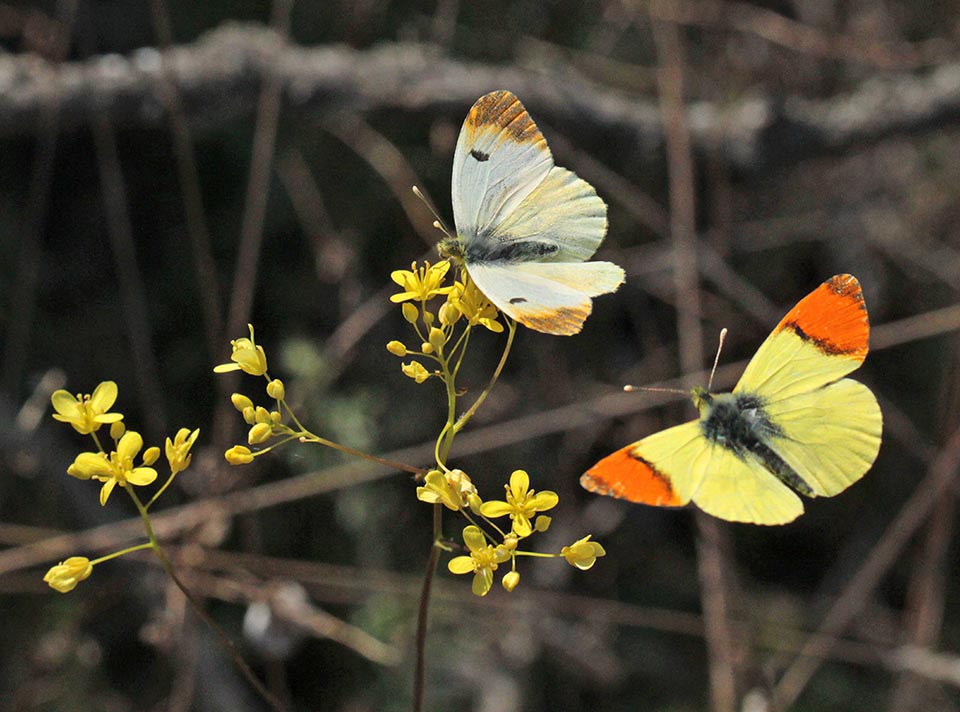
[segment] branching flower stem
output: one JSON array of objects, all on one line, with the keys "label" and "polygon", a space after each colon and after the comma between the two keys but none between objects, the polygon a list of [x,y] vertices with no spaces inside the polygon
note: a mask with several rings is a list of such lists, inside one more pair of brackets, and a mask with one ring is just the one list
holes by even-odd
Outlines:
[{"label": "branching flower stem", "polygon": [[265,702],[277,712],[284,712],[285,707],[263,684],[244,660],[230,637],[208,613],[176,574],[169,560],[159,543],[153,530],[148,511],[137,496],[132,486],[123,487],[128,492],[141,517],[149,542],[134,548],[151,548],[166,573],[184,595],[197,615],[213,630],[231,656],[239,670]]}]

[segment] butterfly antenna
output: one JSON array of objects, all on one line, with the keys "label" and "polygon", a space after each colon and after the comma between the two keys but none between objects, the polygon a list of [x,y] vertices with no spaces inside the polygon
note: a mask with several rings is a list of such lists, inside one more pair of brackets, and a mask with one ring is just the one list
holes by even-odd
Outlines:
[{"label": "butterfly antenna", "polygon": [[412,188],[413,193],[422,201],[435,218],[433,226],[443,232],[448,237],[453,237],[453,233],[449,229],[440,217],[437,211],[430,200],[426,197],[418,187],[414,185]]},{"label": "butterfly antenna", "polygon": [[728,331],[727,328],[722,328],[720,333],[718,346],[715,358],[708,382],[707,390],[711,392],[712,386],[712,382],[718,365],[720,354],[722,350],[726,336]]},{"label": "butterfly antenna", "polygon": [[680,389],[664,388],[659,387],[637,386],[627,384],[622,387],[625,392],[631,392],[642,391],[667,393],[684,395],[688,395],[688,391]]}]

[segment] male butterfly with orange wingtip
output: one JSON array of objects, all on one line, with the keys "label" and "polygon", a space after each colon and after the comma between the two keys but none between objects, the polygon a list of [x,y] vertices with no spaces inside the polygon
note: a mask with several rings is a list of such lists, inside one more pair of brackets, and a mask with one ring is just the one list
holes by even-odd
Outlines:
[{"label": "male butterfly with orange wingtip", "polygon": [[881,441],[882,417],[876,398],[864,384],[843,377],[860,366],[868,353],[869,323],[860,285],[852,275],[833,276],[802,300],[785,316],[755,354],[732,393],[713,394],[698,386],[691,394],[700,414],[699,419],[655,433],[600,460],[581,477],[581,485],[589,491],[652,505],[680,506],[692,501],[706,513],[731,521],[773,525],[788,523],[803,513],[803,503],[793,490],[809,497],[836,495],[861,478],[875,461]]}]

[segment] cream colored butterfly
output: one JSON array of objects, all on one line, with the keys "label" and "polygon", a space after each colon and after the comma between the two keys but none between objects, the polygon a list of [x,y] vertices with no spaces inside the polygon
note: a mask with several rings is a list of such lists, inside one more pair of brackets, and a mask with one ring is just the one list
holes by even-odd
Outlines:
[{"label": "cream colored butterfly", "polygon": [[606,232],[606,204],[598,197],[593,187],[570,171],[555,165],[547,143],[519,100],[510,91],[500,90],[481,97],[468,113],[458,139],[452,171],[452,199],[456,232],[440,242],[440,253],[463,266],[482,293],[502,312],[531,329],[549,334],[570,335],[578,333],[592,309],[592,297],[615,291],[624,280],[624,270],[611,262],[587,262],[601,244]]}]

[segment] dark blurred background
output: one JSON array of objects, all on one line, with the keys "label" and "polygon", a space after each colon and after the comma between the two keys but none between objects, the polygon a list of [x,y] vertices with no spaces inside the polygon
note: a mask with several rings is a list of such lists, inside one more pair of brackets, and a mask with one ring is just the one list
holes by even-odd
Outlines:
[{"label": "dark blurred background", "polygon": [[[244,468],[228,468],[221,452],[246,436],[227,396],[238,388],[264,403],[261,381],[213,376],[250,320],[305,424],[332,439],[420,466],[429,464],[444,405],[439,386],[405,379],[384,344],[407,336],[388,274],[436,252],[432,217],[409,190],[420,185],[450,223],[449,171],[460,122],[477,96],[504,87],[519,95],[549,141],[557,162],[590,181],[609,205],[609,234],[598,256],[623,264],[629,279],[616,295],[599,297],[581,336],[550,337],[521,329],[504,376],[452,454],[490,500],[516,467],[561,496],[553,527],[531,544],[553,552],[589,532],[608,553],[586,574],[555,560],[523,561],[520,588],[478,599],[441,564],[431,613],[426,708],[432,710],[768,710],[924,710],[960,709],[960,620],[953,481],[960,459],[956,331],[960,326],[960,6],[955,2],[873,0],[512,2],[65,0],[0,4],[0,542],[0,708],[15,710],[265,710],[153,560],[135,555],[102,565],[68,596],[55,593],[40,581],[45,569],[72,554],[94,557],[141,541],[131,505],[121,494],[100,509],[95,484],[68,478],[64,469],[90,442],[49,417],[49,394],[57,388],[89,393],[103,379],[119,383],[118,412],[153,445],[183,426],[202,428],[194,462],[158,504],[157,525],[182,578],[233,637],[269,688],[293,710],[409,710],[417,601],[431,539],[431,508],[415,500],[411,476],[359,465],[331,451],[296,444]],[[730,327],[716,387],[728,388],[780,315],[821,281],[843,271],[861,279],[874,328],[871,355],[857,376],[876,392],[886,416],[883,448],[865,479],[834,499],[808,502],[805,516],[785,527],[755,528],[599,498],[579,489],[578,474],[612,449],[694,414],[684,398],[619,392],[624,383],[702,384],[721,327]],[[462,382],[476,393],[495,365],[504,337],[475,336]],[[464,522],[447,516],[446,532],[455,537]]]}]

